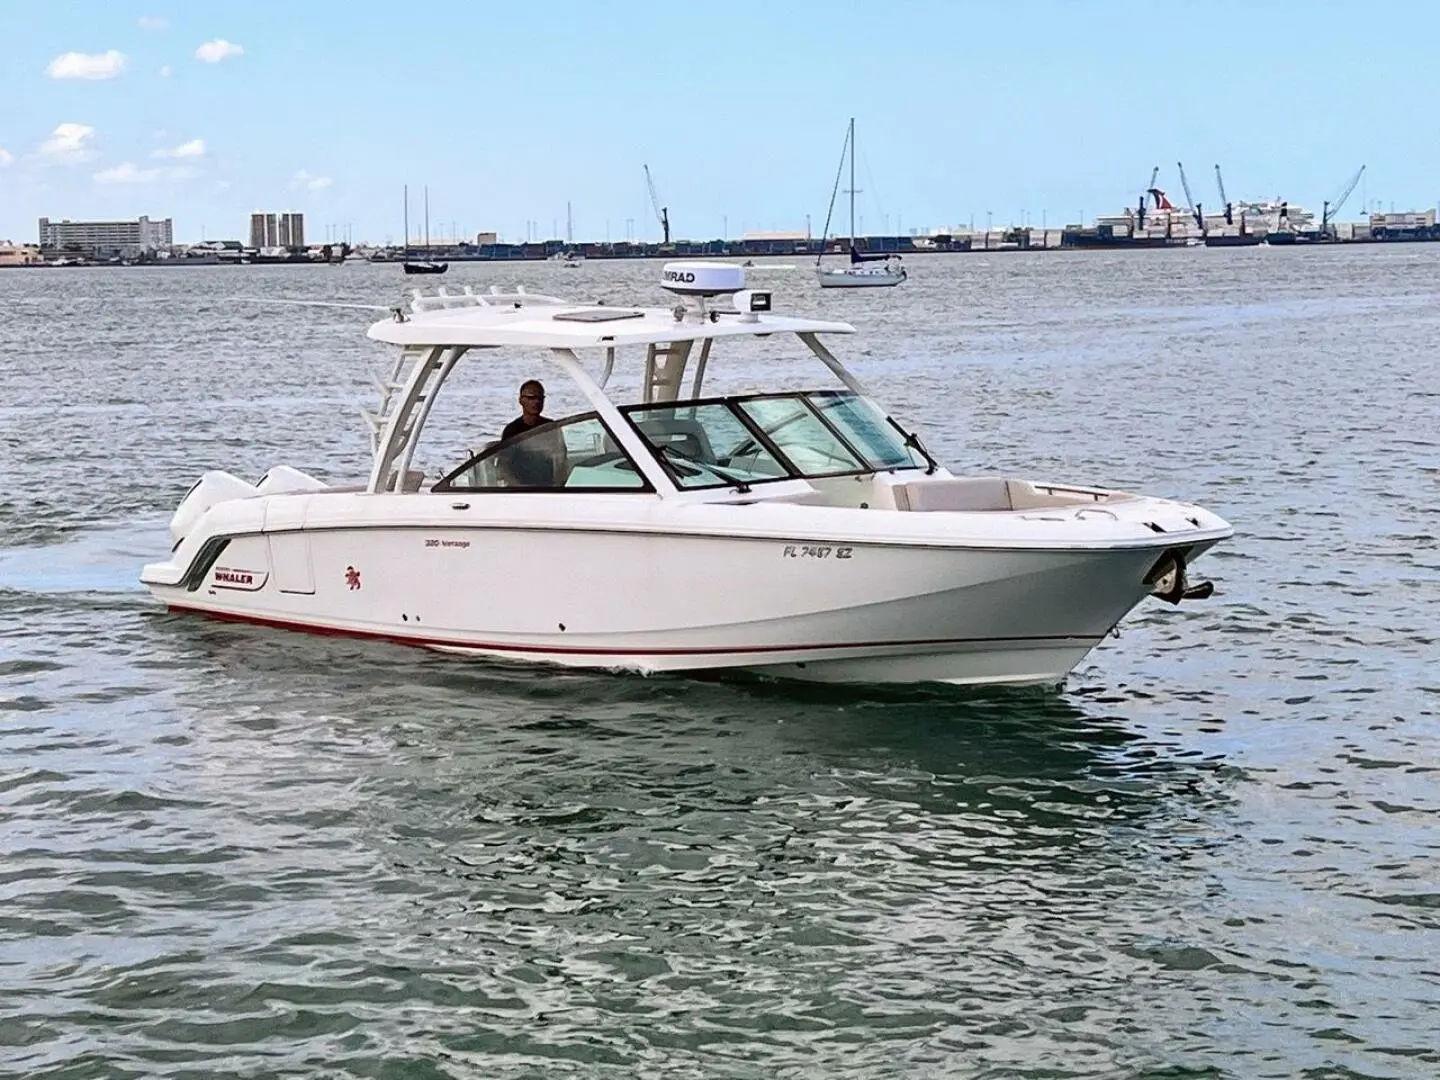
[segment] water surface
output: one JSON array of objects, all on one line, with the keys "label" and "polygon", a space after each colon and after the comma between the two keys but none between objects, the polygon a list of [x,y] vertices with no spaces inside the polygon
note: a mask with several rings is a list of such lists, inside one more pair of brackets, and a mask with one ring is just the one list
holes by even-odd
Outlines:
[{"label": "water surface", "polygon": [[[1430,245],[1316,251],[1249,250],[919,257],[899,290],[821,293],[804,270],[759,272],[780,308],[850,320],[863,332],[839,351],[952,465],[1138,489],[1202,503],[1232,520],[1239,535],[1201,563],[1218,596],[1177,610],[1148,602],[1057,693],[826,689],[756,681],[621,677],[530,668],[173,617],[136,586],[139,565],[164,553],[168,512],[205,467],[253,477],[280,461],[338,480],[363,474],[367,438],[356,413],[386,353],[363,339],[364,312],[237,303],[238,296],[392,302],[403,284],[396,266],[14,271],[0,274],[0,1073],[20,1077],[380,1076],[485,1077],[1430,1077],[1440,1074],[1440,673],[1440,358],[1440,250]],[[540,361],[523,357],[474,364],[434,419],[427,468],[452,463],[512,413],[514,388]],[[515,284],[590,299],[653,302],[658,263],[452,266],[445,284]],[[738,353],[720,376],[737,385],[814,382],[798,351],[774,342]],[[572,407],[552,379],[552,416]]]}]

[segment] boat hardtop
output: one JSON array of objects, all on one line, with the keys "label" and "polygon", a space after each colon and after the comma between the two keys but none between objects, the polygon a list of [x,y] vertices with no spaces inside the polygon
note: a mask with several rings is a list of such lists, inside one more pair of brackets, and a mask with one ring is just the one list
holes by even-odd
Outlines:
[{"label": "boat hardtop", "polygon": [[[521,292],[480,294],[467,286],[462,292],[451,292],[442,287],[436,295],[418,295],[395,317],[375,323],[368,329],[369,338],[390,344],[482,348],[505,347],[596,348],[775,334],[854,334],[855,328],[847,323],[739,310],[733,306],[679,305],[666,309],[578,303],[548,295]],[[738,298],[747,306],[754,294],[746,292]]]}]

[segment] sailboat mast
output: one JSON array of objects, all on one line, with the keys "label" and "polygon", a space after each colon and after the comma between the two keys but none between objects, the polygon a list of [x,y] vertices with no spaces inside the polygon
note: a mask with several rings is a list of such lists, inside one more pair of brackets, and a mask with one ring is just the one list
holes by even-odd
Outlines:
[{"label": "sailboat mast", "polygon": [[424,188],[425,237],[425,244],[427,257],[430,251],[429,221],[428,198],[428,184]]},{"label": "sailboat mast", "polygon": [[850,247],[853,251],[855,247],[855,220],[854,205],[855,183],[855,152],[854,119],[853,116],[850,120],[848,139],[850,146],[850,189],[849,193],[850,209]]},{"label": "sailboat mast", "polygon": [[408,201],[408,184],[403,187],[404,197],[404,228],[405,232],[404,245],[404,257],[408,259],[409,255]]}]

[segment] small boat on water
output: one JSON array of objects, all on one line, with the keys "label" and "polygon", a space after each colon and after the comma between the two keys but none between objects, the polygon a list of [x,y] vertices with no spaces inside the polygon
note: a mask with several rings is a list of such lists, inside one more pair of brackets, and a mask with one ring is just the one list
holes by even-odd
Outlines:
[{"label": "small boat on water", "polygon": [[[411,255],[408,225],[408,184],[404,190],[404,213],[405,235],[404,253],[402,259],[403,272],[407,275],[433,275],[444,274],[448,269],[448,263],[431,260],[412,260]],[[425,246],[427,253],[430,249],[428,230],[428,185],[424,192],[425,216]]]},{"label": "small boat on water", "polygon": [[1280,246],[1307,245],[1321,242],[1323,238],[1320,233],[1292,228],[1279,228],[1266,233],[1264,237],[1265,243],[1270,246]]},{"label": "small boat on water", "polygon": [[885,265],[879,266],[856,265],[842,268],[817,268],[817,277],[822,288],[893,287],[908,279],[904,268],[888,260]]},{"label": "small boat on water", "polygon": [[[748,289],[738,265],[698,261],[665,264],[661,278],[675,306],[617,307],[514,291],[421,293],[369,328],[368,336],[398,350],[375,412],[365,414],[374,455],[363,482],[336,485],[280,464],[254,484],[224,471],[205,472],[184,496],[170,521],[169,554],[142,569],[141,581],[169,609],[272,627],[385,640],[452,653],[651,673],[738,669],[794,679],[843,682],[1056,684],[1151,593],[1173,603],[1210,595],[1209,583],[1186,583],[1193,561],[1233,532],[1227,522],[1198,506],[1075,483],[952,473],[837,358],[826,341],[855,333],[851,325],[771,312],[771,294]],[[498,400],[514,400],[506,349],[521,349],[570,381],[585,403],[579,411],[493,442],[428,476],[417,469],[416,450],[437,396],[461,362],[506,372],[493,388]],[[831,386],[716,395],[704,386],[730,355],[748,365],[759,338],[788,343],[829,372]],[[611,376],[627,366],[621,385],[639,387],[630,400],[612,398]],[[798,364],[795,349],[781,345],[774,364]]]},{"label": "small boat on water", "polygon": [[1242,224],[1241,232],[1233,233],[1217,233],[1213,231],[1207,233],[1204,238],[1205,246],[1210,247],[1255,247],[1261,245],[1265,234],[1245,231]]},{"label": "small boat on water", "polygon": [[[822,235],[822,250],[816,261],[817,277],[821,288],[893,287],[908,279],[899,254],[863,253],[858,250],[856,241],[854,197],[856,193],[854,152],[855,148],[855,124],[853,116],[849,122],[841,159]],[[850,181],[848,192],[850,220],[848,247],[850,265],[837,268],[824,266],[823,261],[825,244],[841,174],[844,168],[847,149],[849,157]]]}]

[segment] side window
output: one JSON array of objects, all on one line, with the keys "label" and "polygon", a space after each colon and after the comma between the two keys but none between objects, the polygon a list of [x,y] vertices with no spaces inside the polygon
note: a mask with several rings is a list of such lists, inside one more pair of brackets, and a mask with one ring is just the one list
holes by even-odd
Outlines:
[{"label": "side window", "polygon": [[648,485],[627,454],[615,442],[597,416],[563,426],[563,435],[566,470],[562,487],[569,490],[598,489],[625,489],[642,490]]},{"label": "side window", "polygon": [[434,486],[435,491],[521,490],[530,491],[563,490],[646,490],[648,484],[625,452],[616,444],[599,418],[591,414],[543,426],[490,446]]}]

